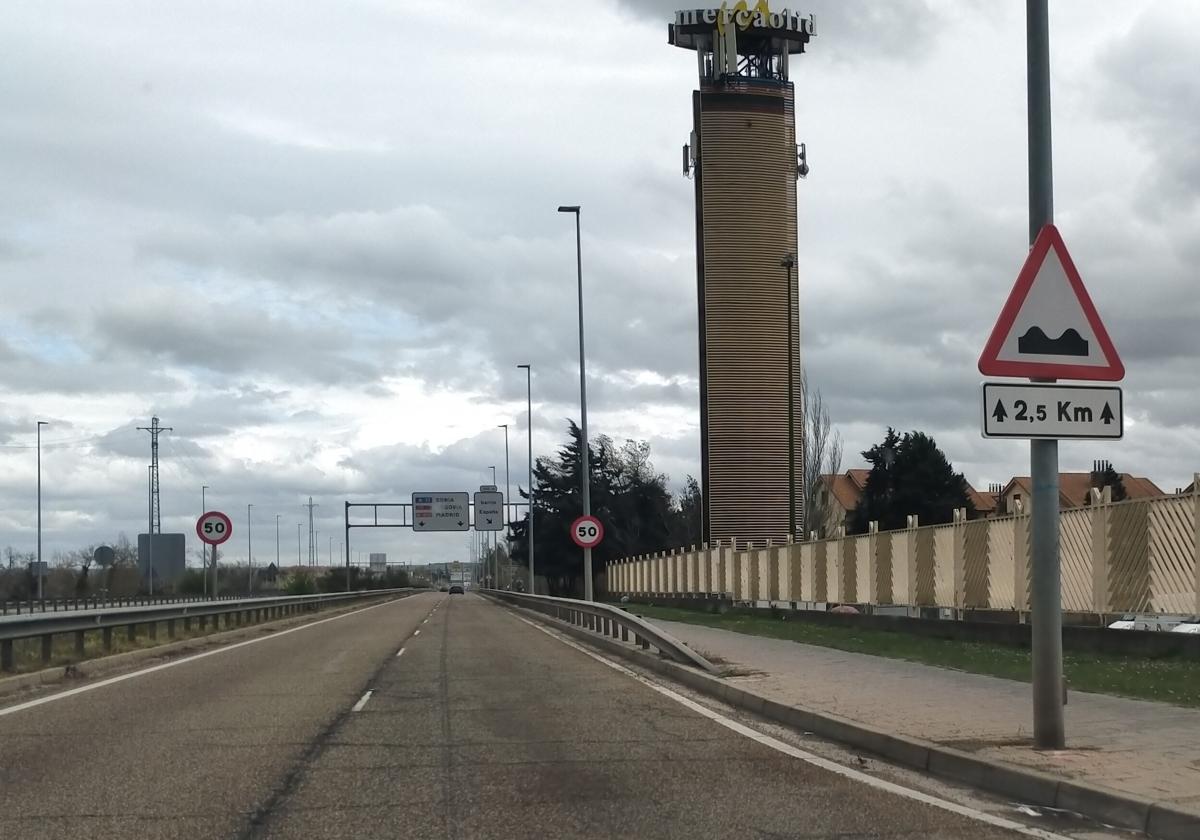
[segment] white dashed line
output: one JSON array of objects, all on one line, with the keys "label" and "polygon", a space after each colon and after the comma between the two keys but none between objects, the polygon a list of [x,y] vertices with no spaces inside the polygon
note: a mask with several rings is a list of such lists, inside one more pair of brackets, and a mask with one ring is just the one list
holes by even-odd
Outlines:
[{"label": "white dashed line", "polygon": [[403,655],[406,649],[407,648],[401,647],[403,648],[400,648],[396,655],[397,658]]},{"label": "white dashed line", "polygon": [[418,630],[415,630],[413,635],[416,636],[420,635],[420,629],[416,629]]},{"label": "white dashed line", "polygon": [[630,677],[699,714],[729,729],[770,748],[820,768],[846,777],[856,782],[994,826],[1044,840],[1071,840],[1066,836],[1020,823],[980,811],[869,775],[800,749],[735,721],[588,649],[534,622],[519,616],[513,616],[523,622],[617,671]]},{"label": "white dashed line", "polygon": [[373,690],[367,690],[352,708],[351,712],[360,712],[366,705],[373,693]]}]

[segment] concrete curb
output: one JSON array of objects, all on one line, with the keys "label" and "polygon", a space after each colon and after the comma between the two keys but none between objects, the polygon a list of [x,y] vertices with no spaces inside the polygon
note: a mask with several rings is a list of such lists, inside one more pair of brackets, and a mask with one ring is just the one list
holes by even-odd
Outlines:
[{"label": "concrete curb", "polygon": [[13,676],[0,679],[0,698],[27,690],[73,681],[96,678],[124,671],[150,660],[172,658],[243,640],[259,633],[265,628],[279,629],[303,624],[318,618],[326,617],[349,608],[361,606],[362,601],[330,609],[269,621],[125,652]]},{"label": "concrete curb", "polygon": [[863,723],[831,714],[775,701],[711,676],[534,611],[519,609],[521,613],[572,636],[670,678],[701,693],[779,723],[878,755],[896,763],[1029,804],[1071,810],[1112,826],[1142,831],[1159,840],[1194,840],[1200,836],[1200,813],[1185,811],[1172,803],[1150,800],[1116,790],[989,759],[924,740],[888,733]]}]

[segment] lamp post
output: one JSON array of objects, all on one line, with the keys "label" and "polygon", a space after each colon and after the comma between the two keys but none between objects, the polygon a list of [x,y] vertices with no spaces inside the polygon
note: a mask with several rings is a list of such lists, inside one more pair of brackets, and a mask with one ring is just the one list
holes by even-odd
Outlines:
[{"label": "lamp post", "polygon": [[531,398],[531,364],[521,364],[516,367],[526,370],[527,378],[527,417],[528,451],[527,467],[528,471],[528,518],[527,533],[529,580],[529,594],[535,594],[534,539],[534,495],[532,469],[532,421]]},{"label": "lamp post", "polygon": [[275,517],[276,521],[276,556],[276,573],[277,575],[281,564],[280,552],[280,521],[281,515],[276,513]]},{"label": "lamp post", "polygon": [[253,594],[253,564],[252,553],[251,530],[251,509],[254,505],[247,503],[247,536],[248,558],[248,593]]},{"label": "lamp post", "polygon": [[[498,572],[498,559],[494,550],[495,540],[494,542],[494,534],[485,534],[485,543],[489,548],[491,555],[492,582],[493,588],[498,588],[499,577]],[[491,485],[496,487],[496,466],[488,466],[492,473],[491,480]]]},{"label": "lamp post", "polygon": [[301,552],[302,528],[302,523],[297,523],[297,564],[298,566],[302,565]]},{"label": "lamp post", "polygon": [[[207,544],[201,541],[202,553],[202,570],[203,592],[205,597],[207,597],[208,585],[208,559]],[[201,491],[202,493],[202,515],[207,512],[206,501],[206,491],[209,485],[202,485]]]},{"label": "lamp post", "polygon": [[41,457],[40,434],[42,426],[49,425],[48,421],[36,421],[37,443],[37,561],[36,569],[37,579],[37,596],[39,601],[43,599],[42,534],[41,478]]},{"label": "lamp post", "polygon": [[[581,469],[582,511],[584,516],[591,516],[589,461],[590,451],[587,422],[584,315],[581,255],[581,206],[558,206],[558,213],[574,213],[576,225],[578,306],[579,359],[580,375],[581,431],[580,463]],[[584,600],[593,601],[592,554],[590,548],[583,548],[584,566]]]},{"label": "lamp post", "polygon": [[794,542],[796,535],[796,512],[794,406],[794,350],[793,319],[793,291],[792,270],[796,264],[794,255],[789,253],[783,257],[780,264],[785,270],[785,279],[787,294],[787,383],[788,453],[789,542]]},{"label": "lamp post", "polygon": [[[504,428],[505,447],[506,487],[505,494],[504,515],[506,531],[506,539],[511,541],[511,535],[509,509],[509,502],[511,491],[510,468],[509,455],[508,424],[501,424],[497,427]],[[511,558],[509,554],[507,562],[509,577],[508,583],[511,588]]]}]

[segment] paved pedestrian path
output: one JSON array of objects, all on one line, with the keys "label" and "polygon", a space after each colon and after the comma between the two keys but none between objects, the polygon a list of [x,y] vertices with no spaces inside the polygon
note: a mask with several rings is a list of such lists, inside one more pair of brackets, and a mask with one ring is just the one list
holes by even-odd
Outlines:
[{"label": "paved pedestrian path", "polygon": [[1040,752],[1032,750],[1032,708],[1029,684],[903,661],[761,637],[684,623],[653,621],[700,652],[747,672],[731,680],[768,698],[846,717],[898,734],[920,738],[970,752],[1158,800],[1200,813],[1200,709],[1072,691],[1066,709],[1068,750]]}]

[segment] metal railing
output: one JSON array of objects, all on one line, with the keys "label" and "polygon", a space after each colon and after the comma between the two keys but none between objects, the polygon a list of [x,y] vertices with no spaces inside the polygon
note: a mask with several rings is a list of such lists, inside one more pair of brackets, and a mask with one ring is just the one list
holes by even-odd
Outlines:
[{"label": "metal railing", "polygon": [[85,654],[86,632],[100,631],[105,652],[112,650],[113,629],[126,628],[129,641],[136,639],[138,628],[144,626],[151,639],[157,638],[158,623],[166,622],[168,639],[176,636],[176,622],[182,622],[184,632],[190,631],[194,619],[203,630],[212,619],[214,631],[220,629],[221,617],[225,618],[225,628],[265,621],[319,609],[324,606],[351,601],[410,594],[420,590],[405,588],[308,595],[219,600],[205,600],[108,608],[71,610],[0,617],[0,671],[14,671],[14,642],[34,638],[41,639],[41,661],[47,665],[53,657],[53,640],[56,635],[74,634],[76,655],[81,657]]},{"label": "metal railing", "polygon": [[229,601],[245,597],[237,595],[223,595],[216,598],[200,596],[123,596],[93,595],[84,597],[13,600],[0,601],[0,616],[28,614],[39,612],[53,612],[94,609],[111,607],[193,603],[207,601]]},{"label": "metal railing", "polygon": [[631,641],[644,649],[655,648],[661,656],[716,674],[719,670],[706,659],[669,634],[639,617],[618,608],[601,603],[499,590],[483,590],[484,594],[514,605],[533,610],[605,636],[627,642]]}]

